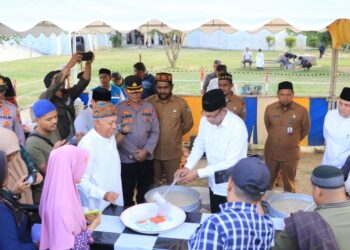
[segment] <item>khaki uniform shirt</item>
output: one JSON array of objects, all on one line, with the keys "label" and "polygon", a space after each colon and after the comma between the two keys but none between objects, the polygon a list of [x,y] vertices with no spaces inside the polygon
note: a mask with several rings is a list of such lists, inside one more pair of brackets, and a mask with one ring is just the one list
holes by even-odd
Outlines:
[{"label": "khaki uniform shirt", "polygon": [[0,101],[0,126],[11,130],[16,134],[19,140],[19,142],[23,147],[25,144],[25,137],[22,125],[19,120],[19,115],[17,109],[17,107],[13,104],[7,101]]},{"label": "khaki uniform shirt", "polygon": [[300,158],[300,151],[299,144],[302,139],[308,134],[310,126],[310,121],[307,110],[302,106],[294,102],[287,108],[282,107],[278,101],[266,107],[264,116],[264,120],[268,135],[265,145],[265,158],[281,161],[296,160]]},{"label": "khaki uniform shirt", "polygon": [[246,107],[244,99],[233,93],[232,92],[227,100],[226,99],[227,109],[229,110],[242,118],[242,120],[245,120],[246,112]]},{"label": "khaki uniform shirt", "polygon": [[169,99],[164,102],[159,99],[157,95],[153,95],[147,99],[155,108],[157,112],[159,120],[160,126],[160,134],[158,142],[154,154],[154,159],[161,160],[169,160],[173,159],[180,158],[182,154],[182,136],[188,132],[193,126],[193,119],[191,111],[188,105],[184,99],[178,96],[172,95]]},{"label": "khaki uniform shirt", "polygon": [[[331,204],[327,204],[318,206],[316,210],[321,216],[328,224],[332,230],[339,248],[341,250],[349,249],[349,238],[350,216],[350,201],[335,203]],[[285,249],[283,250],[292,249],[296,249],[296,245],[291,239],[285,230],[278,234],[275,243],[275,249]]]}]

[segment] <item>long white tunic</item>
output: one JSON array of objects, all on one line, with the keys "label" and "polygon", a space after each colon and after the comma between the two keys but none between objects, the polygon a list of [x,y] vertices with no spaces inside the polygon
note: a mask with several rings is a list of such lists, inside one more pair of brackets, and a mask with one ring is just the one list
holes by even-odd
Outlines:
[{"label": "long white tunic", "polygon": [[257,52],[256,59],[256,67],[263,68],[264,66],[264,56],[263,52],[259,52],[258,54]]},{"label": "long white tunic", "polygon": [[227,169],[236,164],[241,159],[247,156],[248,142],[247,129],[244,123],[240,117],[229,111],[228,111],[222,123],[218,126],[210,124],[204,115],[200,122],[199,131],[190,154],[187,160],[186,167],[190,169],[194,168],[202,156],[205,151],[206,153],[208,164],[205,168],[197,170],[200,178],[208,177],[209,186],[215,195],[227,196],[227,183],[216,184],[214,175],[216,171]]},{"label": "long white tunic", "polygon": [[331,165],[340,168],[343,166],[347,158],[350,154],[350,118],[345,118],[339,115],[337,108],[328,112],[325,118],[323,133],[325,140],[326,145],[324,154],[322,164]]},{"label": "long white tunic", "polygon": [[81,180],[80,184],[78,185],[81,197],[83,208],[103,210],[111,203],[104,201],[103,198],[106,192],[117,192],[119,195],[115,205],[123,206],[123,198],[121,176],[121,165],[118,151],[117,149],[115,137],[105,138],[98,134],[95,129],[92,129],[83,137],[78,146],[85,149],[89,152],[89,164],[87,169]]}]

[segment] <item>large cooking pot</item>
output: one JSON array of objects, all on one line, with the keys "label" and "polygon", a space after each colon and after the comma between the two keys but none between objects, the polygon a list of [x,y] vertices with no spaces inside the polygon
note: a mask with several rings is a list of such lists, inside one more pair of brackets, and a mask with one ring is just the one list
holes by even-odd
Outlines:
[{"label": "large cooking pot", "polygon": [[[173,186],[165,198],[166,199],[171,203],[176,206],[177,206],[182,209],[186,212],[199,212],[201,206],[200,193],[197,191],[189,187],[179,186]],[[165,193],[167,189],[170,186],[160,186],[160,187],[152,189],[145,194],[145,200],[148,202],[153,202],[152,198],[154,193],[156,191],[160,193],[161,194]]]},{"label": "large cooking pot", "polygon": [[283,218],[289,217],[291,213],[298,212],[296,211],[303,210],[312,211],[315,207],[312,196],[303,194],[291,193],[286,192],[286,193],[275,194],[268,198],[267,201],[269,205],[269,213],[272,217]]}]

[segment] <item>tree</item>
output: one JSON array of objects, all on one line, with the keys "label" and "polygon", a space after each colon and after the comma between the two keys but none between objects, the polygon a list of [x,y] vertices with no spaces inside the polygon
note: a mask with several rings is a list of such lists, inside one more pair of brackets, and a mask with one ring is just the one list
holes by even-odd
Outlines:
[{"label": "tree", "polygon": [[113,48],[120,47],[121,47],[122,41],[121,33],[120,33],[116,31],[116,33],[115,34],[110,36],[110,40],[112,44]]},{"label": "tree", "polygon": [[319,41],[323,43],[325,46],[326,47],[330,46],[332,43],[332,41],[330,33],[327,31],[325,32],[319,33]]},{"label": "tree", "polygon": [[275,37],[271,36],[267,36],[265,39],[268,45],[268,50],[270,50],[270,49],[275,43]]},{"label": "tree", "polygon": [[296,46],[296,38],[291,36],[285,38],[285,44],[287,48],[288,46],[289,50],[294,47]]},{"label": "tree", "polygon": [[18,44],[20,43],[20,37],[16,35],[10,36],[8,37],[0,33],[0,45],[4,45],[4,43],[9,41],[11,46],[12,45],[15,43]]},{"label": "tree", "polygon": [[317,48],[319,43],[318,37],[312,36],[308,37],[307,38],[306,44],[308,47]]},{"label": "tree", "polygon": [[162,38],[162,43],[166,53],[168,61],[173,69],[176,65],[176,62],[185,37],[185,34],[179,31],[174,30],[166,34],[161,34]]}]

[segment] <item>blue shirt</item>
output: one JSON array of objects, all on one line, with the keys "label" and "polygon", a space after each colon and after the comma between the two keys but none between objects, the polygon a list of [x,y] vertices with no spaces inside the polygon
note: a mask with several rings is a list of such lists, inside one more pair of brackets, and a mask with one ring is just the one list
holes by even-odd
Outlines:
[{"label": "blue shirt", "polygon": [[[111,103],[114,105],[118,104],[119,102],[124,100],[125,98],[120,88],[114,85],[112,85],[110,86],[111,96]],[[103,87],[99,86],[93,89],[92,90],[92,91],[98,88],[102,88]]]},{"label": "blue shirt", "polygon": [[142,85],[144,90],[143,91],[142,95],[142,99],[146,99],[146,98],[155,94],[156,94],[155,83],[155,77],[151,74],[147,74],[142,81]]},{"label": "blue shirt", "polygon": [[7,207],[4,203],[0,202],[0,243],[0,249],[13,250],[20,250],[18,249],[27,250],[37,250],[36,246],[31,240],[30,232],[27,228],[27,223],[28,221],[26,215],[25,217],[20,225],[17,227],[14,215],[10,208]]},{"label": "blue shirt", "polygon": [[221,212],[213,215],[203,222],[203,223],[191,237],[189,241],[189,249],[198,249],[202,250],[206,249],[210,250],[214,249],[218,250],[225,249],[254,249],[258,250],[265,249],[271,249],[271,245],[274,238],[274,229],[273,224],[268,215],[258,215],[257,206],[248,203],[240,202],[229,203],[229,202],[220,205]]},{"label": "blue shirt", "polygon": [[128,100],[128,96],[127,96],[125,87],[125,83],[124,83],[121,85],[120,86],[115,84],[112,80],[110,83],[112,87],[113,86],[117,88],[121,91],[123,96],[124,96],[125,100]]}]

